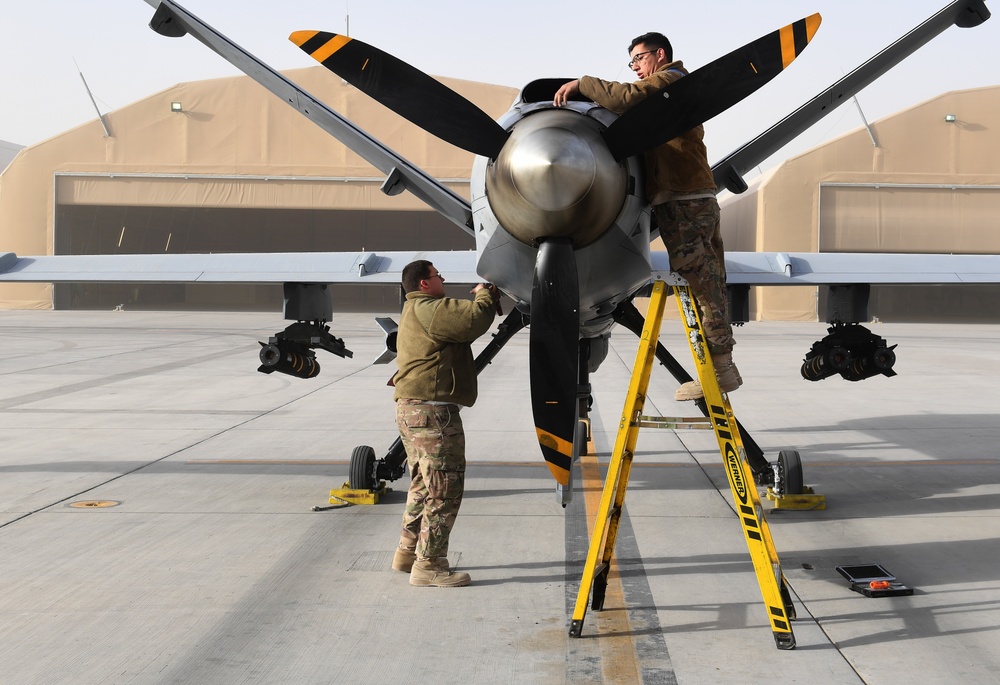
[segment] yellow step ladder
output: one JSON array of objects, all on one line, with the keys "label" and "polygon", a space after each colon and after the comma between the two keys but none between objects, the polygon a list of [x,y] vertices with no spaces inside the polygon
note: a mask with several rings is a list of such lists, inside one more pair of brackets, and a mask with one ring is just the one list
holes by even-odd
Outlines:
[{"label": "yellow step ladder", "polygon": [[[795,613],[765,517],[728,398],[720,391],[690,287],[685,285],[672,285],[710,415],[708,419],[715,433],[733,496],[735,508],[744,533],[776,644],[778,649],[794,649],[795,641],[790,622],[795,619]],[[653,424],[670,425],[672,420],[643,416],[642,412],[663,316],[664,303],[670,293],[665,282],[657,280],[654,284],[629,389],[608,471],[569,633],[573,638],[581,635],[589,597],[593,594],[592,609],[603,609],[612,557],[629,478],[639,428]],[[692,419],[677,419],[672,422],[684,424]]]}]

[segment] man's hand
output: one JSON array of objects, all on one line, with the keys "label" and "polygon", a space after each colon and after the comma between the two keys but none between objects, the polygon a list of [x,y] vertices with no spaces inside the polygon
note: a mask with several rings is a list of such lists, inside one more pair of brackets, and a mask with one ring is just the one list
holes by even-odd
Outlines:
[{"label": "man's hand", "polygon": [[483,289],[487,289],[489,292],[493,301],[496,305],[497,314],[502,315],[503,313],[502,306],[500,302],[501,294],[499,290],[495,285],[486,283],[481,283],[476,285],[472,291],[473,295]]},{"label": "man's hand", "polygon": [[564,106],[570,98],[580,92],[580,83],[578,79],[569,82],[560,87],[556,92],[553,103],[557,107]]},{"label": "man's hand", "polygon": [[500,295],[499,289],[494,285],[490,283],[480,283],[475,286],[471,292],[473,295],[484,289],[488,290],[493,300],[499,299]]}]

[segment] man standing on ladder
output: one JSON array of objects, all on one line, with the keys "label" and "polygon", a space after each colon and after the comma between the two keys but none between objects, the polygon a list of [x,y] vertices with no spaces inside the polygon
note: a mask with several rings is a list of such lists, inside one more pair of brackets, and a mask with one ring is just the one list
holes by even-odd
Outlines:
[{"label": "man standing on ladder", "polygon": [[[729,318],[723,245],[720,229],[720,213],[716,195],[716,186],[703,141],[704,128],[700,125],[645,154],[646,192],[670,259],[671,269],[687,280],[698,303],[709,349],[722,392],[730,392],[741,386],[742,380],[732,358],[732,349],[735,343]],[[635,38],[629,46],[629,67],[640,77],[635,83],[619,83],[588,76],[564,84],[555,94],[554,105],[563,106],[572,95],[580,94],[608,110],[620,114],[687,74],[681,61],[673,61],[672,45],[662,33],[650,32]],[[704,394],[698,379],[684,384],[675,392],[678,401],[700,399]]]}]

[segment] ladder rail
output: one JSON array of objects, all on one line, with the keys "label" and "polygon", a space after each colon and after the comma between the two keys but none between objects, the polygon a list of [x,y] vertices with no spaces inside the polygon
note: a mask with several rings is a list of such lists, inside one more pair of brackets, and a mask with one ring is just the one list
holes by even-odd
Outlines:
[{"label": "ladder rail", "polygon": [[[638,420],[644,404],[661,324],[665,300],[668,293],[665,282],[657,280],[654,284],[647,318],[640,341],[626,402],[620,419],[618,432],[599,507],[570,628],[570,636],[580,637],[592,586],[594,589],[595,609],[602,608],[612,554],[638,433]],[[601,559],[601,574],[597,576],[599,555]],[[612,515],[612,500],[616,507]]]},{"label": "ladder rail", "polygon": [[795,615],[778,557],[755,485],[752,469],[748,461],[736,420],[727,396],[723,394],[719,386],[696,304],[689,285],[674,287],[682,322],[687,336],[719,447],[736,510],[752,561],[776,645],[780,649],[795,649],[795,639],[790,622]]}]

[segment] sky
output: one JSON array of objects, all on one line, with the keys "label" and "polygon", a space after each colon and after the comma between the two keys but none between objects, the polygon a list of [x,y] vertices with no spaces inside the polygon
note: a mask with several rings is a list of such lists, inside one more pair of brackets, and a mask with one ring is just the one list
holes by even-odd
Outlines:
[{"label": "sky", "polygon": [[[181,0],[180,4],[275,69],[312,67],[315,63],[286,38],[294,30],[311,29],[343,33],[377,46],[429,74],[520,87],[537,78],[593,76],[611,80],[634,80],[626,65],[631,38],[652,29],[667,34],[676,55],[691,70],[799,18],[820,11],[824,20],[812,43],[789,68],[752,96],[706,124],[706,142],[713,162],[739,147],[948,4],[947,0],[721,0],[712,2],[614,3],[590,0],[475,2],[458,0]],[[238,75],[238,71],[192,38],[164,38],[147,28],[153,11],[145,0],[0,0],[0,91],[6,100],[0,116],[0,141],[32,145],[97,118],[79,73],[83,74],[103,114],[182,82]],[[869,123],[952,90],[1000,85],[1000,19],[993,18],[976,29],[950,28],[858,95],[861,109]],[[762,169],[863,125],[858,109],[849,101],[765,162]]]}]

